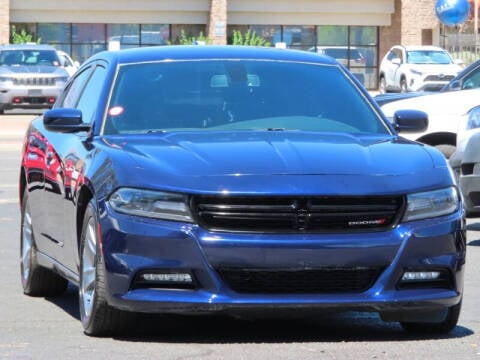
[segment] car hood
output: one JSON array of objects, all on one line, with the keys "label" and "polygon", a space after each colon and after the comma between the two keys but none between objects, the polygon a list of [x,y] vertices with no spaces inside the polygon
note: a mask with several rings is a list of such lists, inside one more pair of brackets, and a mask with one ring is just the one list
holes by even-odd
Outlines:
[{"label": "car hood", "polygon": [[473,89],[469,90],[465,90],[437,93],[390,102],[380,107],[385,115],[390,118],[393,117],[394,112],[401,109],[414,109],[423,111],[428,113],[430,118],[432,114],[441,114],[442,116],[453,115],[461,115],[465,114],[474,107],[480,105],[480,89]]},{"label": "car hood", "polygon": [[[254,188],[256,193],[286,192],[335,193],[390,193],[413,188],[417,189],[437,187],[451,183],[444,159],[439,153],[422,145],[393,137],[366,136],[360,137],[344,134],[330,134],[283,132],[235,132],[209,133],[177,132],[159,135],[153,134],[139,136],[113,137],[105,138],[105,142],[112,151],[119,150],[117,155],[123,154],[118,165],[123,168],[124,178],[120,179],[119,171],[115,171],[115,176],[122,185],[169,189],[193,192],[251,192]],[[125,152],[130,155],[125,159]]]},{"label": "car hood", "polygon": [[57,73],[62,76],[65,72],[64,69],[55,66],[41,65],[29,65],[27,66],[21,65],[17,66],[0,66],[0,74],[4,75],[21,74],[33,74],[37,75],[42,74],[52,74]]}]

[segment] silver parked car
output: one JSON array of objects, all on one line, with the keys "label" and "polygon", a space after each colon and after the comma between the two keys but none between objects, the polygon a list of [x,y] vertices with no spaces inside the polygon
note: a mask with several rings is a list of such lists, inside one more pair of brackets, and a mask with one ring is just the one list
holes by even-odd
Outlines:
[{"label": "silver parked car", "polygon": [[63,67],[56,51],[53,47],[46,45],[12,45],[0,46],[0,115],[4,110],[16,108],[50,108],[53,104],[60,93],[69,77],[69,75]]}]

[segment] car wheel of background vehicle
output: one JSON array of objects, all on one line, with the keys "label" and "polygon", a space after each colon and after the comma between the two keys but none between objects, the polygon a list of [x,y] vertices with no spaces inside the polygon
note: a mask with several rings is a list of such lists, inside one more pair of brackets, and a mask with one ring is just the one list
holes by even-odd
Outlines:
[{"label": "car wheel of background vehicle", "polygon": [[4,113],[4,108],[0,107],[0,115],[3,115]]},{"label": "car wheel of background vehicle", "polygon": [[459,317],[462,303],[461,300],[458,304],[453,306],[448,309],[448,313],[446,319],[439,323],[425,323],[405,322],[401,322],[401,325],[406,331],[419,334],[444,334],[448,333],[456,327]]},{"label": "car wheel of background vehicle", "polygon": [[453,155],[456,150],[456,146],[447,144],[441,144],[439,145],[435,145],[435,148],[442,152],[446,159],[448,159]]},{"label": "car wheel of background vehicle", "polygon": [[132,314],[115,309],[108,305],[106,298],[105,279],[105,268],[104,261],[100,252],[100,245],[98,241],[98,234],[97,232],[98,224],[94,201],[91,201],[86,209],[81,236],[80,253],[80,278],[79,291],[80,313],[81,321],[84,328],[84,332],[88,335],[97,336],[107,336],[124,330],[133,314]]},{"label": "car wheel of background vehicle", "polygon": [[405,78],[402,78],[400,84],[400,89],[401,93],[405,93],[408,92],[407,82]]},{"label": "car wheel of background vehicle", "polygon": [[60,295],[65,292],[68,285],[68,281],[50,270],[42,267],[37,264],[37,252],[35,247],[35,243],[32,224],[32,220],[29,203],[28,194],[26,190],[23,199],[23,203],[21,217],[20,252],[20,262],[21,278],[23,290],[26,295],[35,296],[49,296]]},{"label": "car wheel of background vehicle", "polygon": [[385,78],[386,77],[382,76],[379,81],[379,91],[382,95],[383,94],[387,93],[386,82]]}]

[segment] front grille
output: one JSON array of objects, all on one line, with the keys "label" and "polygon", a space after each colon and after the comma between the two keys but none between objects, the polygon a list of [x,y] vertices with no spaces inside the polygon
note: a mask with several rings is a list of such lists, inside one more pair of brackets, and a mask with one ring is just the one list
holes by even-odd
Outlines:
[{"label": "front grille", "polygon": [[452,75],[446,75],[442,76],[438,75],[428,75],[424,80],[425,82],[430,81],[442,81],[447,82],[453,79],[455,77]]},{"label": "front grille", "polygon": [[192,212],[201,226],[212,231],[243,232],[290,233],[305,233],[347,231],[381,231],[395,226],[403,212],[405,200],[403,196],[361,197],[326,196],[304,197],[236,197],[195,196],[192,200]]},{"label": "front grille", "polygon": [[13,80],[13,84],[15,85],[32,86],[54,86],[56,81],[57,80],[53,77],[23,77],[19,78],[14,78]]},{"label": "front grille", "polygon": [[356,268],[325,268],[309,270],[286,270],[218,268],[216,270],[226,285],[234,291],[239,293],[270,294],[315,294],[338,293],[357,293],[366,291],[373,285],[383,269],[379,267],[358,267]]}]

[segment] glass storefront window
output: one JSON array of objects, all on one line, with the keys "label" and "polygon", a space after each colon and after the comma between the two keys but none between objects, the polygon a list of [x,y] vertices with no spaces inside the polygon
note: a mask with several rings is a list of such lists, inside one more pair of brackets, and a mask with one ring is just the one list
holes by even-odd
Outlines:
[{"label": "glass storefront window", "polygon": [[377,41],[377,27],[367,26],[350,26],[350,45],[376,45]]},{"label": "glass storefront window", "polygon": [[141,46],[160,45],[167,45],[170,38],[170,26],[166,24],[149,24],[145,25],[141,25],[141,40],[140,42]]},{"label": "glass storefront window", "polygon": [[339,26],[326,25],[322,26],[317,26],[317,45],[343,46],[348,45],[348,26]]},{"label": "glass storefront window", "polygon": [[106,50],[106,44],[104,43],[102,44],[73,44],[71,48],[71,54],[72,58],[80,62],[81,63],[88,59],[91,56],[101,51]]},{"label": "glass storefront window", "polygon": [[253,25],[248,28],[252,31],[256,33],[256,35],[263,38],[273,46],[274,46],[276,42],[281,42],[281,34],[282,36],[281,26],[277,25]]},{"label": "glass storefront window", "polygon": [[41,38],[41,42],[50,44],[71,43],[71,25],[66,23],[42,23],[38,25],[37,29],[38,33],[38,37]]},{"label": "glass storefront window", "polygon": [[307,47],[315,45],[315,26],[284,26],[283,31],[283,41],[289,46],[296,46]]},{"label": "glass storefront window", "polygon": [[121,45],[139,45],[140,43],[139,29],[139,25],[131,24],[107,24],[107,41],[119,41]]},{"label": "glass storefront window", "polygon": [[85,24],[72,24],[72,43],[81,44],[90,44],[101,43],[105,44],[106,40],[105,28],[106,28],[105,24]]}]

